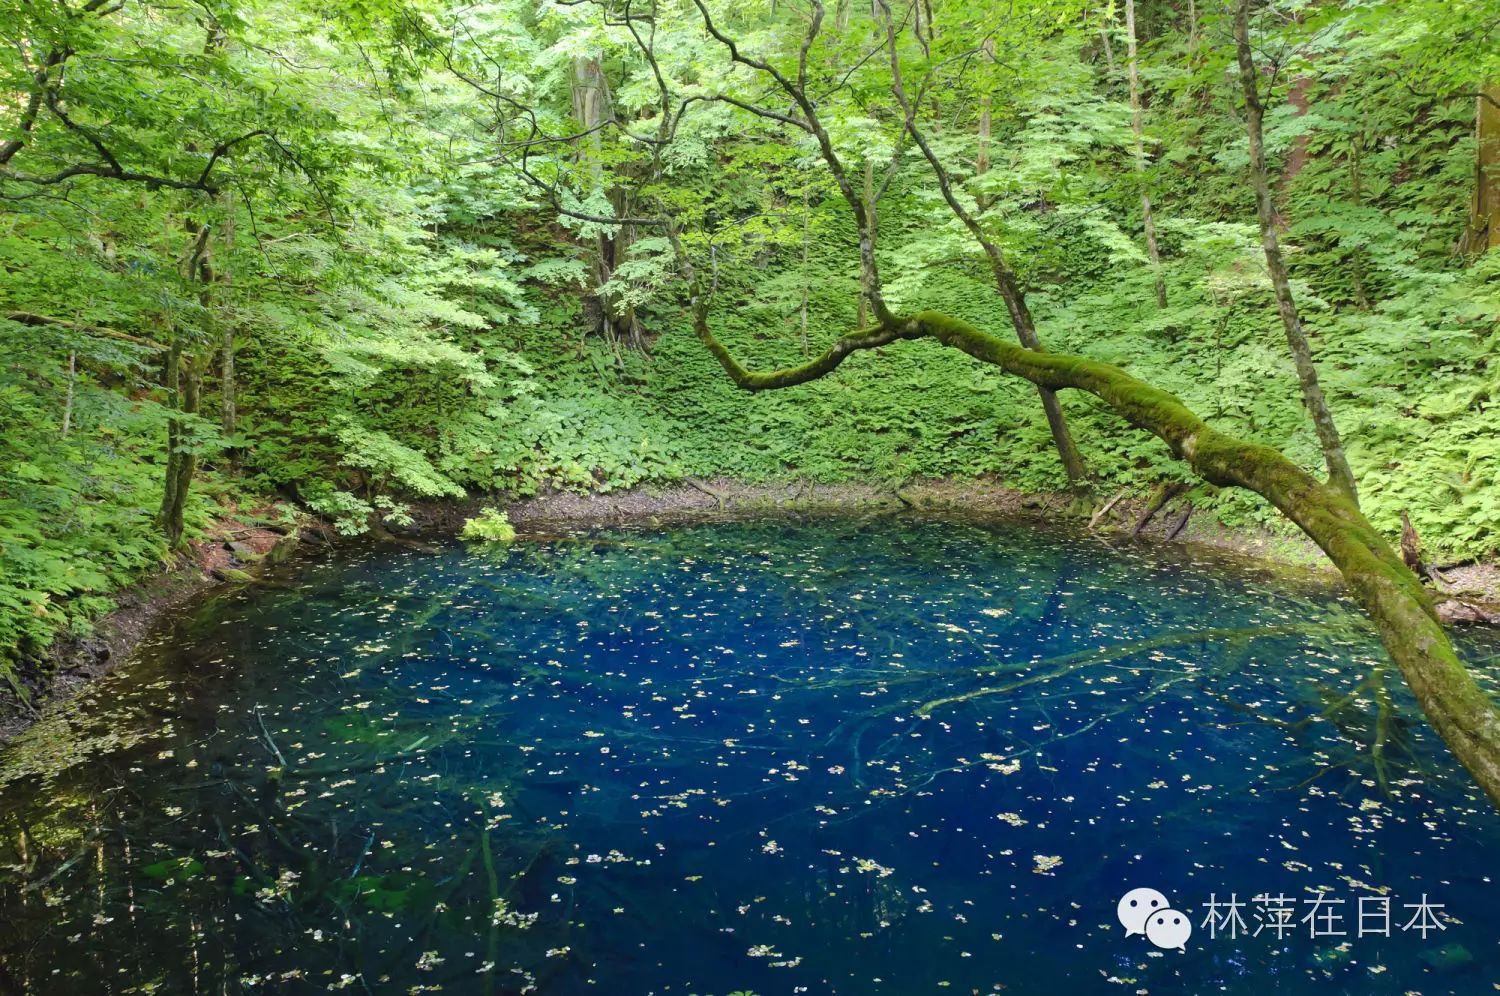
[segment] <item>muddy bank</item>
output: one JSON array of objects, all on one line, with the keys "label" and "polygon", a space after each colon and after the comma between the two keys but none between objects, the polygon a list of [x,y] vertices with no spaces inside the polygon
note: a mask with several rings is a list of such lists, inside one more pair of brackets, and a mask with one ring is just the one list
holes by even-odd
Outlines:
[{"label": "muddy bank", "polygon": [[[536,533],[563,526],[654,520],[664,525],[777,511],[805,513],[857,510],[928,510],[1031,517],[1053,524],[1066,520],[1087,526],[1090,518],[1077,512],[1068,493],[1024,493],[991,481],[918,480],[887,486],[857,483],[819,484],[804,481],[749,485],[722,477],[675,485],[599,494],[550,494],[503,505],[518,530]],[[1143,524],[1137,537],[1146,541],[1187,543],[1320,571],[1333,571],[1319,550],[1299,534],[1228,528],[1208,515],[1184,515],[1186,509],[1171,502]],[[1145,496],[1122,497],[1092,524],[1097,531],[1132,534],[1149,501]],[[423,526],[436,531],[456,531],[477,506],[423,509]]]},{"label": "muddy bank", "polygon": [[185,603],[216,586],[252,581],[262,566],[285,559],[301,539],[302,530],[247,527],[236,521],[217,524],[205,537],[190,544],[168,567],[113,595],[117,608],[95,621],[88,636],[59,636],[36,667],[23,671],[21,678],[32,700],[26,705],[7,695],[0,703],[0,745],[34,723],[52,705],[72,698],[87,685],[126,661],[139,642],[160,622]]},{"label": "muddy bank", "polygon": [[[613,493],[557,493],[501,504],[523,536],[569,527],[637,522],[666,525],[779,511],[800,514],[871,510],[918,510],[1031,517],[1053,526],[1065,522],[1097,534],[1222,551],[1337,578],[1337,572],[1319,548],[1289,524],[1282,530],[1227,526],[1210,514],[1197,512],[1178,495],[1155,508],[1154,496],[1122,494],[1102,502],[1102,508],[1087,516],[1076,509],[1069,493],[1024,493],[990,480],[915,480],[896,485],[860,483],[822,484],[804,481],[751,485],[726,478],[710,478],[670,486],[644,487]],[[1439,605],[1455,596],[1478,601],[1493,611],[1500,607],[1500,563],[1484,562],[1445,566],[1431,582]],[[423,528],[440,533],[454,533],[483,503],[424,509]]]},{"label": "muddy bank", "polygon": [[[415,505],[412,525],[386,538],[403,543],[452,538],[483,506],[503,507],[523,540],[599,526],[632,525],[649,528],[772,514],[807,515],[917,513],[1026,518],[1108,542],[1170,543],[1250,562],[1252,567],[1284,573],[1289,583],[1337,584],[1340,578],[1321,552],[1299,533],[1227,527],[1207,514],[1194,514],[1183,501],[1168,502],[1147,518],[1149,496],[1121,496],[1093,517],[1080,513],[1067,493],[1023,493],[993,481],[914,480],[900,484],[785,482],[760,485],[716,478],[609,493],[557,493],[513,501],[495,498]],[[30,725],[49,704],[65,700],[124,661],[152,628],[188,601],[218,585],[250,582],[263,565],[282,560],[301,539],[329,547],[339,538],[319,522],[302,521],[295,531],[224,523],[180,556],[173,566],[114,596],[119,607],[96,622],[89,637],[58,639],[45,666],[27,678],[34,705],[0,704],[0,744]],[[1493,607],[1500,598],[1500,567],[1492,563],[1446,567],[1440,575],[1449,591]]]}]

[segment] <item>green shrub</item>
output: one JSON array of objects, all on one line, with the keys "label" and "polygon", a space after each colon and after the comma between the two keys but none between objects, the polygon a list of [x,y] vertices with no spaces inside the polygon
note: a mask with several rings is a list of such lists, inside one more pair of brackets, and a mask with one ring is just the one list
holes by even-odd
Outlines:
[{"label": "green shrub", "polygon": [[461,531],[461,537],[466,540],[471,540],[489,543],[508,543],[513,541],[516,535],[514,527],[510,523],[505,512],[489,507],[484,507],[478,516],[466,520]]}]

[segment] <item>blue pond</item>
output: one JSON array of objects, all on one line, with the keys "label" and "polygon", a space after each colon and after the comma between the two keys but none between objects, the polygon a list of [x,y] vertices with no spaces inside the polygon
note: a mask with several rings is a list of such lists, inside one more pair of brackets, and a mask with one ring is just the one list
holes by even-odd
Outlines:
[{"label": "blue pond", "polygon": [[[1500,984],[1500,820],[1425,724],[1366,622],[1336,589],[1173,548],[1143,548],[1012,523],[893,518],[718,523],[659,531],[597,530],[518,544],[508,550],[365,545],[200,603],[120,670],[6,750],[0,765],[0,992],[77,993],[889,994],[942,993],[1483,993]],[[1122,927],[1116,905],[1130,889],[1152,889],[1191,926],[1178,951]],[[1469,637],[1461,650],[1492,693],[1500,672],[1500,646]]]}]

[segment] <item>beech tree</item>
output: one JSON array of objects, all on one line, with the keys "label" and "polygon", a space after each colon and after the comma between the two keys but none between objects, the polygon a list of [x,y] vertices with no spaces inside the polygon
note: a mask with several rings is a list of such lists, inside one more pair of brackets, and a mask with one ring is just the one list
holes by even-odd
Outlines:
[{"label": "beech tree", "polygon": [[1250,162],[1250,177],[1266,264],[1289,349],[1293,358],[1304,404],[1315,427],[1332,486],[1345,494],[1352,503],[1358,504],[1358,488],[1318,376],[1311,349],[1291,288],[1289,273],[1280,248],[1277,217],[1266,160],[1263,123],[1265,114],[1259,72],[1252,47],[1250,21],[1252,0],[1239,0],[1235,20],[1235,49],[1245,103]]},{"label": "beech tree", "polygon": [[[1037,498],[1108,487],[1098,522],[1133,499],[1278,533],[1282,516],[1322,546],[1376,622],[1435,727],[1493,795],[1494,713],[1437,626],[1431,598],[1387,547],[1406,510],[1433,564],[1494,555],[1500,530],[1500,445],[1494,432],[1495,255],[1476,244],[1491,237],[1485,86],[1500,77],[1499,0],[1263,5],[1250,37],[1262,161],[1251,171],[1233,4],[1139,3],[1134,100],[1120,6],[1065,0],[979,5],[941,0],[740,5],[637,0],[307,3],[55,0],[5,5],[0,107],[0,338],[0,680],[26,672],[60,633],[81,631],[111,597],[233,518],[304,508],[351,535],[402,524],[414,499],[611,490],[728,475],[763,481],[990,479]],[[1303,399],[1280,305],[1290,297],[1308,362],[1360,474],[1362,512],[1340,486]],[[1142,162],[1164,255],[1143,243]],[[1282,113],[1291,81],[1308,114]],[[1284,293],[1266,294],[1264,260]]]},{"label": "beech tree", "polygon": [[[727,87],[728,75],[716,91],[683,93],[670,82],[651,40],[635,32],[641,58],[649,64],[658,90],[656,142],[671,142],[690,107],[718,101],[807,138],[845,203],[856,231],[861,294],[868,301],[872,324],[841,335],[820,354],[795,365],[769,370],[748,369],[714,333],[711,314],[719,258],[713,242],[691,214],[657,202],[658,213],[633,222],[659,231],[671,242],[677,267],[687,291],[696,335],[737,386],[751,393],[792,388],[830,375],[852,356],[905,342],[930,339],[1052,392],[1075,390],[1096,398],[1129,425],[1156,436],[1201,479],[1217,486],[1248,488],[1276,507],[1328,555],[1372,620],[1431,724],[1492,800],[1500,805],[1500,713],[1457,658],[1437,617],[1430,595],[1382,535],[1365,520],[1354,501],[1352,476],[1335,473],[1330,483],[1320,482],[1275,449],[1216,430],[1172,395],[1134,378],[1116,365],[1009,343],[955,316],[918,308],[895,310],[885,298],[868,203],[824,117],[827,95],[816,99],[814,88],[848,76],[847,66],[815,79],[814,55],[825,23],[822,0],[811,0],[803,28],[787,53],[762,54],[750,48],[704,0],[692,0],[703,28],[748,85],[744,91]],[[886,36],[877,44],[890,62],[889,91],[903,113],[896,125],[921,151],[949,207],[984,249],[1003,288],[1008,270],[956,190],[916,116],[919,103],[903,84],[903,47],[910,45],[930,58],[931,39],[917,28],[917,13],[882,2],[879,9]],[[1268,261],[1274,266],[1275,230],[1262,158],[1257,194]],[[1258,107],[1256,69],[1241,44],[1240,68],[1252,114]],[[640,13],[599,3],[626,21],[660,16],[656,7]],[[1277,293],[1283,316],[1296,317],[1289,294]],[[1246,38],[1247,5],[1241,4],[1236,37]],[[575,214],[551,187],[543,187],[555,207]],[[1253,160],[1257,149],[1256,128],[1251,128]]]}]

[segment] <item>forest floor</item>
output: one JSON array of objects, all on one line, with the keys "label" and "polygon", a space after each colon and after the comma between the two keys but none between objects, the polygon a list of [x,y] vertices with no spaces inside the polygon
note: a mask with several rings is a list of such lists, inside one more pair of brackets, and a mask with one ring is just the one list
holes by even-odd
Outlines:
[{"label": "forest floor", "polygon": [[[1003,517],[1025,519],[1114,537],[1131,536],[1148,502],[1144,496],[1120,498],[1092,523],[1075,514],[1069,493],[1025,493],[988,480],[912,480],[904,482],[819,484],[807,480],[754,485],[724,477],[602,493],[559,492],[511,502],[504,506],[522,541],[585,527],[619,525],[661,526],[781,514],[800,515],[910,512],[978,519]],[[267,527],[246,528],[239,517],[216,524],[167,567],[117,595],[118,608],[98,620],[89,636],[59,639],[50,652],[46,673],[29,676],[32,707],[0,706],[0,745],[27,728],[49,704],[65,700],[121,663],[149,631],[199,595],[219,585],[253,580],[253,571],[263,563],[281,559],[297,539]],[[1180,503],[1169,503],[1134,532],[1134,542],[1172,543],[1253,560],[1257,565],[1288,571],[1306,581],[1337,581],[1336,571],[1311,542],[1297,534],[1225,525],[1208,514],[1192,514]],[[413,508],[414,525],[404,532],[418,537],[453,537],[485,501],[427,503]],[[1444,568],[1442,574],[1452,590],[1491,605],[1500,600],[1500,563],[1494,561]],[[301,533],[329,542],[333,532],[305,523]]]}]

